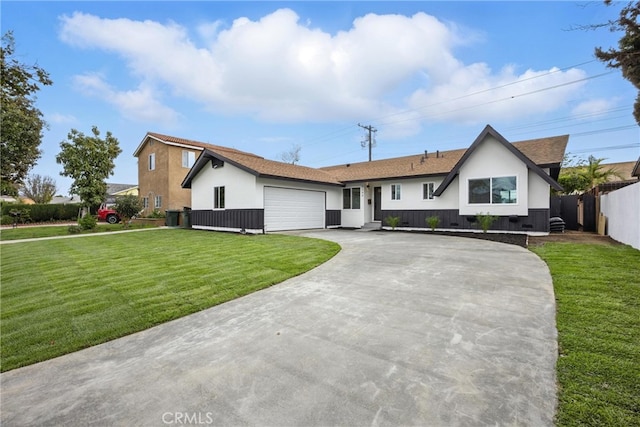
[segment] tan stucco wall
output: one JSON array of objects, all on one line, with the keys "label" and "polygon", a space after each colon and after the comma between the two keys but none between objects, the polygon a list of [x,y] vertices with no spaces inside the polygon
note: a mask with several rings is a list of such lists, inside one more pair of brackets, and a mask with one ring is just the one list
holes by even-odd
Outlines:
[{"label": "tan stucco wall", "polygon": [[169,172],[169,181],[168,194],[169,198],[167,207],[164,209],[174,209],[181,210],[185,207],[191,207],[191,189],[182,189],[181,184],[188,173],[190,169],[188,168],[182,167],[182,150],[196,152],[196,158],[199,153],[194,150],[190,150],[186,148],[171,146],[165,146],[168,150],[169,154],[167,161],[167,165]]},{"label": "tan stucco wall", "polygon": [[[191,190],[181,188],[181,184],[190,169],[182,167],[182,150],[194,151],[198,155],[198,151],[164,144],[160,142],[149,139],[143,146],[138,155],[138,176],[139,194],[141,198],[149,197],[149,206],[143,214],[153,213],[155,196],[162,195],[162,206],[158,209],[162,212],[168,210],[181,210],[186,206],[191,207]],[[151,153],[155,153],[155,170],[149,172],[148,167],[149,163],[148,158]]]}]

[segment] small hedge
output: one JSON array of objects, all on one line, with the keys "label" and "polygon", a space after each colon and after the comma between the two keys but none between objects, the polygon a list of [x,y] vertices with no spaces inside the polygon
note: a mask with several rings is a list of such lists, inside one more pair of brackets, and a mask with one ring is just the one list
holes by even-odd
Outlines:
[{"label": "small hedge", "polygon": [[28,211],[31,222],[64,221],[70,220],[73,221],[77,220],[79,212],[81,208],[81,204],[77,203],[69,204],[29,204],[7,203],[2,203],[1,208],[1,216],[3,219],[3,223],[5,217],[11,218],[10,211],[17,210],[21,211],[26,210]]}]

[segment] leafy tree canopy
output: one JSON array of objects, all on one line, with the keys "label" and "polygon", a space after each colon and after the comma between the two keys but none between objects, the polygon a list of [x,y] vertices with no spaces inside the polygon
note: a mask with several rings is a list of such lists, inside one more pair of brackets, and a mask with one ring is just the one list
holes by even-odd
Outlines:
[{"label": "leafy tree canopy", "polygon": [[21,189],[23,195],[31,199],[38,204],[46,204],[50,202],[55,194],[56,190],[57,190],[55,182],[52,177],[35,174],[27,176]]},{"label": "leafy tree canopy", "polygon": [[1,92],[0,97],[2,130],[0,140],[0,189],[2,193],[14,196],[18,194],[18,190],[29,170],[34,166],[41,155],[39,148],[46,123],[40,110],[35,107],[36,98],[34,94],[40,89],[41,85],[51,85],[52,83],[47,72],[37,65],[25,65],[14,58],[15,50],[15,42],[12,32],[7,32],[2,37],[2,45],[0,51]]},{"label": "leafy tree canopy", "polygon": [[90,208],[103,202],[107,192],[106,179],[113,174],[115,166],[114,161],[121,152],[118,140],[108,131],[104,139],[100,139],[100,133],[97,127],[93,125],[92,132],[93,136],[87,136],[73,128],[68,135],[67,140],[60,143],[61,151],[56,157],[56,162],[63,165],[62,176],[70,177],[74,180],[70,188],[70,192],[79,195],[84,205]]},{"label": "leafy tree canopy", "polygon": [[[606,63],[609,68],[621,68],[623,77],[631,82],[639,91],[634,106],[634,117],[637,123],[640,124],[640,24],[637,19],[640,15],[640,6],[638,2],[629,2],[621,11],[618,20],[610,22],[608,25],[611,31],[623,31],[624,33],[618,43],[618,49],[611,48],[607,50],[597,47],[595,51],[596,57],[601,61]],[[605,3],[609,6],[613,1],[606,0]]]}]

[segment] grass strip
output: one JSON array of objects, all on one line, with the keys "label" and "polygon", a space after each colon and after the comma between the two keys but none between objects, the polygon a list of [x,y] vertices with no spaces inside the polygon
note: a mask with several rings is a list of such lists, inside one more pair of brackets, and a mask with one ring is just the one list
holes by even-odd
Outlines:
[{"label": "grass strip", "polygon": [[162,229],[143,232],[96,236],[88,238],[35,241],[2,246],[1,268],[2,278],[0,317],[1,343],[0,354],[1,372],[52,358],[129,334],[208,308],[280,282],[309,270],[333,257],[341,249],[336,243],[315,239],[281,235],[242,235],[178,229]]},{"label": "grass strip", "polygon": [[[7,228],[0,230],[0,240],[4,241],[13,240],[17,240],[48,237],[55,237],[71,235],[68,224],[60,226],[49,226],[37,227],[29,226],[13,228]],[[79,234],[91,234],[105,232],[121,231],[144,228],[151,228],[156,226],[141,224],[131,224],[126,228],[121,224],[99,224],[94,230],[84,230]]]},{"label": "grass strip", "polygon": [[640,251],[624,245],[607,245],[555,243],[548,243],[530,249],[546,262],[552,275],[557,303],[557,321],[559,348],[557,367],[559,387],[559,404],[556,420],[557,426],[640,426]]}]

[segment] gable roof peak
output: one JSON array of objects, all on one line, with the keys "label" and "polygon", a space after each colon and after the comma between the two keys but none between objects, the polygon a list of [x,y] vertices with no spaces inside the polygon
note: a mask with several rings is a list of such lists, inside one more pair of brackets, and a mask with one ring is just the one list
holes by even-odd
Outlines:
[{"label": "gable roof peak", "polygon": [[479,146],[486,140],[489,135],[510,151],[514,155],[527,166],[528,169],[533,171],[537,174],[554,188],[558,190],[563,188],[541,168],[514,145],[511,143],[492,127],[487,124],[483,130],[465,152],[434,193],[435,196],[440,196],[451,183],[458,174],[462,166]]}]

